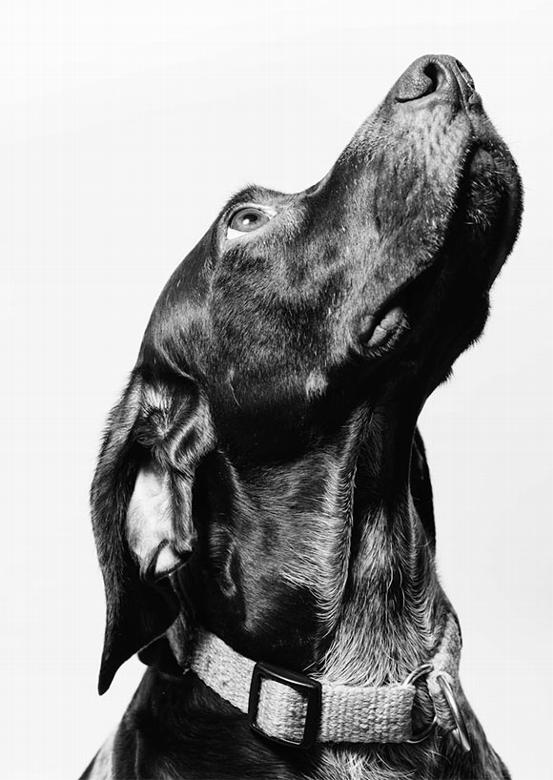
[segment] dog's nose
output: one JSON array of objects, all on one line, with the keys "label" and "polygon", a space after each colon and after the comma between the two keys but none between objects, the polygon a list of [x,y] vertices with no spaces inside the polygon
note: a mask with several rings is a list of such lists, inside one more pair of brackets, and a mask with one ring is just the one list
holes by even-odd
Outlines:
[{"label": "dog's nose", "polygon": [[392,95],[396,102],[403,103],[421,101],[427,102],[434,100],[452,103],[458,105],[463,104],[467,105],[475,93],[472,77],[459,61],[449,55],[427,55],[415,60],[399,79],[392,90]]}]

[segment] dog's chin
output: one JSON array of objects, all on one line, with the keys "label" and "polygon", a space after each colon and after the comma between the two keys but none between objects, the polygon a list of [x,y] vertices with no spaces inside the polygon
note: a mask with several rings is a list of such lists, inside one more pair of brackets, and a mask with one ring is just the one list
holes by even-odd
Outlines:
[{"label": "dog's chin", "polygon": [[477,144],[468,151],[464,172],[459,187],[449,229],[442,249],[436,253],[433,264],[414,277],[407,280],[386,299],[371,319],[371,328],[359,336],[363,354],[367,359],[375,360],[400,352],[423,320],[427,320],[437,286],[444,286],[443,281],[447,278],[447,286],[453,288],[459,284],[461,274],[467,277],[463,281],[463,287],[470,283],[478,294],[488,292],[514,242],[518,228],[520,208],[520,191],[515,167],[510,166],[502,153]]}]

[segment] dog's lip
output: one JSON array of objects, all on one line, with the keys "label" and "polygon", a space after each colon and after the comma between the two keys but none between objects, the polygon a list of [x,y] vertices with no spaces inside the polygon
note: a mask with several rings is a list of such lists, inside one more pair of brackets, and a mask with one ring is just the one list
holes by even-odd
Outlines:
[{"label": "dog's lip", "polygon": [[368,319],[360,337],[363,355],[370,358],[379,358],[391,351],[402,342],[418,321],[422,313],[421,309],[435,285],[441,272],[442,262],[438,258],[431,266],[423,270],[417,275],[405,280],[387,300]]},{"label": "dog's lip", "polygon": [[387,308],[379,318],[374,318],[370,330],[366,333],[362,339],[365,353],[372,356],[376,356],[393,347],[405,331],[409,329],[409,324],[406,312],[401,305],[394,305],[390,308]]}]

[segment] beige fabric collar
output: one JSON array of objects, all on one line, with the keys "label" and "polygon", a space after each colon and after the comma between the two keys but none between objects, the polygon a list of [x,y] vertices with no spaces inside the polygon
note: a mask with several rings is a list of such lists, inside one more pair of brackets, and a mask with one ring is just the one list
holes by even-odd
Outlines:
[{"label": "beige fabric collar", "polygon": [[[383,743],[418,742],[428,735],[436,725],[455,734],[463,749],[470,750],[470,743],[455,697],[459,685],[458,674],[461,646],[461,635],[456,617],[450,612],[437,652],[430,661],[412,672],[404,682],[376,687],[335,685],[254,661],[236,652],[215,635],[203,630],[199,630],[189,667],[203,682],[236,707],[249,715],[250,724],[254,731],[276,742],[308,748],[315,742]],[[434,722],[421,734],[412,734],[412,709],[416,690],[414,682],[425,675],[435,712]]]}]

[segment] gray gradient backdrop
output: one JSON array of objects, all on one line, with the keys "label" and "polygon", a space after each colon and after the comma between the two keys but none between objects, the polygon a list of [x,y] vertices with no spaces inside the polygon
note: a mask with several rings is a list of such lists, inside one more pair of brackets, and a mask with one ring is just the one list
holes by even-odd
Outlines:
[{"label": "gray gradient backdrop", "polygon": [[430,399],[422,418],[435,491],[439,573],[461,618],[465,640],[462,675],[466,690],[492,741],[519,780],[540,780],[551,776],[551,587],[552,295],[551,21],[547,2],[379,2],[162,2],[4,2],[0,11],[0,169],[2,285],[0,307],[3,374],[0,390],[3,563],[0,568],[2,608],[0,702],[3,778],[75,778],[120,716],[140,677],[140,663],[128,662],[103,700],[95,691],[104,619],[103,593],[88,519],[87,492],[103,421],[132,366],[151,307],[170,272],[203,233],[228,195],[251,180],[286,192],[302,189],[322,177],[357,127],[412,59],[426,52],[452,53],[470,68],[489,113],[518,160],[526,190],[526,213],[520,239],[494,290],[492,316],[482,341],[457,362],[453,379]]}]

